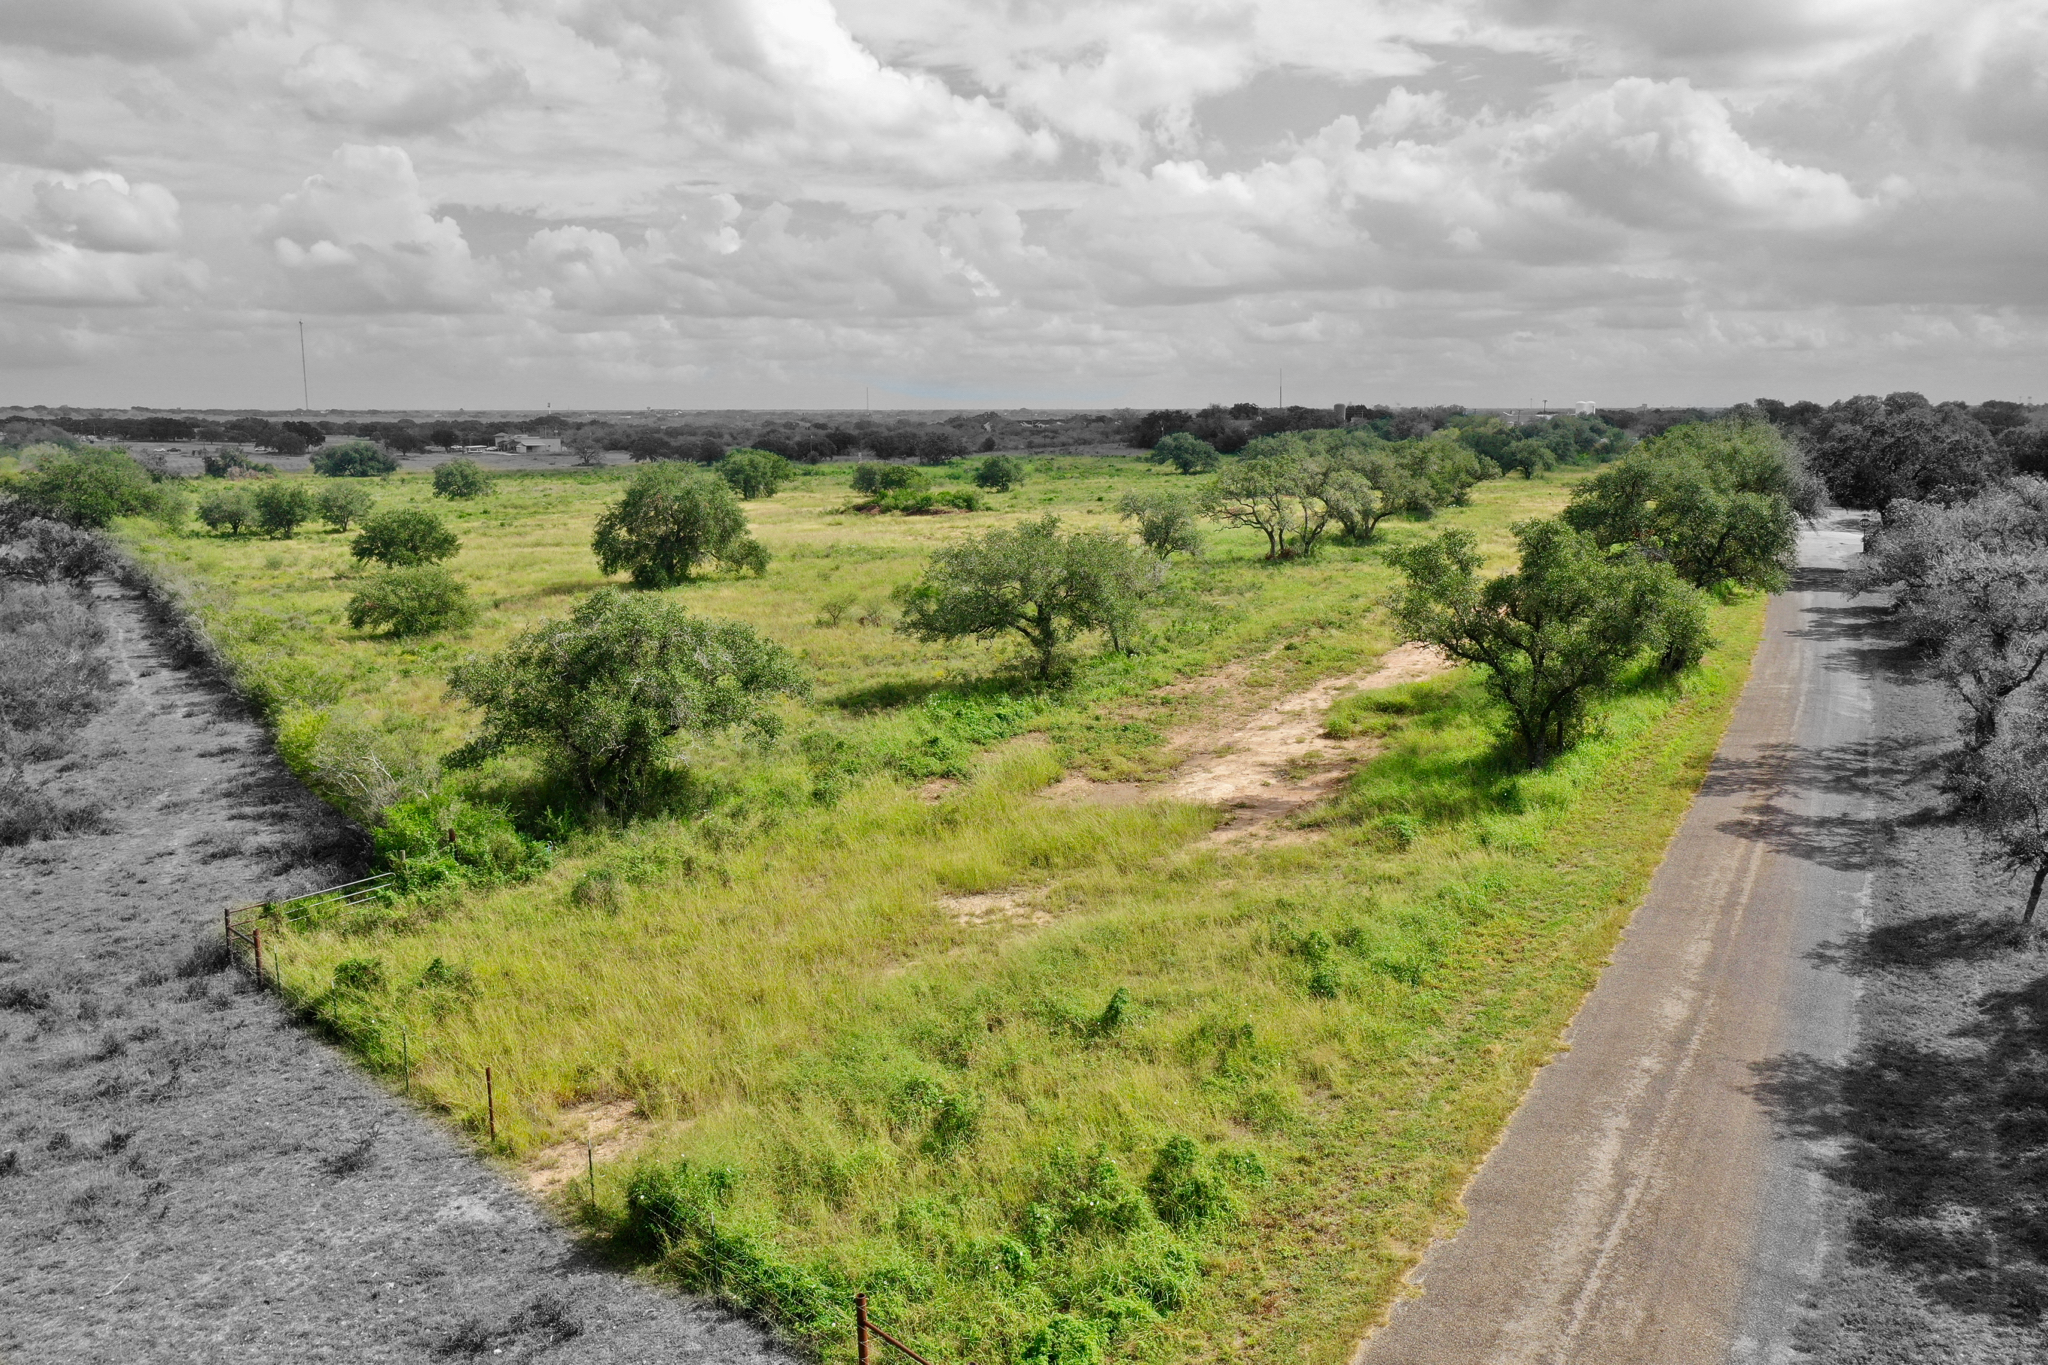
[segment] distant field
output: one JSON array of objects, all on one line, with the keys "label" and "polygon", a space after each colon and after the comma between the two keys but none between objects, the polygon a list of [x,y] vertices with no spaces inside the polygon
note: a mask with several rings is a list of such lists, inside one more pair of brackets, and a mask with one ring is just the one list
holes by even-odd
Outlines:
[{"label": "distant field", "polygon": [[[583,1135],[607,1124],[596,1211],[560,1186],[564,1214],[613,1227],[635,1160],[682,1157],[737,1175],[718,1220],[769,1270],[725,1288],[838,1350],[845,1320],[799,1312],[802,1284],[866,1286],[881,1317],[945,1360],[1013,1361],[1057,1319],[1105,1339],[1111,1358],[1337,1364],[1385,1305],[1548,1052],[1642,890],[1718,740],[1761,626],[1757,599],[1716,608],[1721,647],[1678,689],[1648,679],[1606,705],[1591,739],[1543,775],[1516,776],[1493,759],[1489,705],[1463,673],[1338,701],[1330,726],[1385,746],[1304,828],[1232,846],[1205,842],[1218,813],[1188,803],[1051,801],[1042,794],[1063,773],[1145,779],[1179,761],[1171,737],[1328,678],[1361,674],[1396,641],[1375,605],[1392,578],[1375,548],[1335,547],[1311,563],[1265,565],[1257,533],[1213,533],[1205,560],[1178,568],[1140,656],[1082,660],[1065,688],[1047,693],[998,680],[1011,646],[921,646],[889,630],[888,593],[948,537],[1051,510],[1075,527],[1107,524],[1122,489],[1186,481],[1124,458],[1036,459],[1031,480],[981,513],[909,519],[847,515],[847,469],[814,470],[748,512],[776,559],[765,579],[717,577],[675,590],[695,611],[750,621],[810,663],[816,687],[773,750],[704,749],[705,814],[572,838],[542,879],[281,937],[292,995],[394,1084],[409,1054],[414,1094],[480,1136],[485,1064],[498,1084],[498,1155],[523,1173],[580,1169]],[[124,531],[139,554],[190,585],[193,605],[279,719],[338,710],[433,754],[459,743],[470,722],[442,693],[447,667],[599,587],[588,535],[626,471],[506,476],[488,501],[440,506],[465,539],[453,566],[488,608],[469,635],[409,646],[358,636],[343,625],[345,538],[314,530],[287,542]],[[1239,1216],[1160,1225],[1135,1193],[1172,1137],[1187,1137]],[[1569,480],[1491,481],[1438,523],[1473,528],[1498,560],[1511,522],[1556,511]],[[819,737],[884,758],[828,792],[814,785]],[[328,989],[343,958],[375,958],[389,987],[368,997]],[[423,475],[399,475],[378,488],[389,502],[431,502]],[[473,981],[468,991],[431,985],[434,958]],[[685,1247],[668,1264],[695,1283],[708,1273]],[[1432,529],[1404,522],[1383,532],[1394,543]],[[1227,687],[1174,687],[1223,672]]]}]

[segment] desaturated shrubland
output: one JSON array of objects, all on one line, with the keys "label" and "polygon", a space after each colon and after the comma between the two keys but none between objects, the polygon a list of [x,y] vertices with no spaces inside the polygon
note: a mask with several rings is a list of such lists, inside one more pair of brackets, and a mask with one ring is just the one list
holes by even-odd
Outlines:
[{"label": "desaturated shrubland", "polygon": [[1988,487],[1974,497],[1944,506],[1901,499],[1891,502],[1851,580],[1858,590],[1891,589],[1903,636],[1927,654],[1933,672],[1961,705],[1961,746],[1947,758],[1949,788],[2002,863],[2032,878],[2022,919],[2033,919],[2048,870],[2043,821],[2048,805],[2048,707],[2048,481],[2022,475]]}]

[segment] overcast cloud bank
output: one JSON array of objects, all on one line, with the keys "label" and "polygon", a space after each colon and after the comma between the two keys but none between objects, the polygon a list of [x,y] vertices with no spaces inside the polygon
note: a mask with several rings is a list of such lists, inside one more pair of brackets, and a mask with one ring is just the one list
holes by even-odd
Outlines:
[{"label": "overcast cloud bank", "polygon": [[295,405],[298,319],[306,319],[317,405],[715,406],[904,404],[1273,402],[1283,366],[1289,401],[1702,402],[1917,388],[1938,397],[2044,396],[2044,186],[2048,171],[2048,2],[1537,0],[1427,4],[1137,0],[1020,6],[985,0],[452,0],[14,0],[0,14],[0,346],[10,402]]}]

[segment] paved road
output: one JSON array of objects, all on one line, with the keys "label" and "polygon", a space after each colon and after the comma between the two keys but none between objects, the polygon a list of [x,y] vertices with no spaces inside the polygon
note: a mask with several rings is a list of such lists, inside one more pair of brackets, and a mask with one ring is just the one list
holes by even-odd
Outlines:
[{"label": "paved road", "polygon": [[1415,1276],[1423,1290],[1360,1348],[1355,1365],[1505,1365],[1516,1362],[1682,1365],[1787,1361],[1801,1298],[1815,1281],[1826,1236],[1826,1194],[1805,1144],[1776,1132],[1757,1086],[1787,1056],[1840,1061],[1853,1046],[1853,982],[1813,949],[1855,931],[1868,909],[1872,683],[1858,656],[1870,601],[1848,602],[1838,570],[1861,544],[1853,521],[1806,533],[1795,588],[1770,603],[1765,640],[1714,765],[1608,968],[1568,1033],[1570,1050],[1545,1069],[1466,1195],[1467,1227],[1432,1249]]}]

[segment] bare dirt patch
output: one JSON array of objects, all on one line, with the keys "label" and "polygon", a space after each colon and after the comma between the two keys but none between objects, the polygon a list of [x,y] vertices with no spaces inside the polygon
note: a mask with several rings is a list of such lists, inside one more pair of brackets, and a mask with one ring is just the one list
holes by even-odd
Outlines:
[{"label": "bare dirt patch", "polygon": [[47,777],[70,797],[105,805],[108,828],[0,851],[0,1304],[0,1357],[14,1365],[88,1361],[435,1362],[463,1352],[496,1360],[765,1362],[783,1359],[757,1329],[705,1304],[657,1291],[605,1269],[470,1149],[315,1040],[224,963],[216,947],[222,908],[336,881],[354,869],[361,837],[290,778],[259,728],[216,680],[177,665],[132,594],[102,586],[95,604],[111,632],[117,692],[74,747],[90,759]]},{"label": "bare dirt patch", "polygon": [[532,1193],[543,1198],[587,1178],[592,1161],[611,1161],[643,1145],[653,1126],[641,1116],[631,1100],[615,1100],[565,1107],[561,1112],[558,1126],[583,1136],[542,1147],[522,1162],[521,1184]]},{"label": "bare dirt patch", "polygon": [[940,909],[957,924],[967,927],[986,927],[1010,925],[1040,926],[1052,923],[1053,917],[1045,903],[1045,887],[996,892],[953,895],[939,898]]},{"label": "bare dirt patch", "polygon": [[[1374,739],[1334,740],[1322,733],[1329,708],[1342,695],[1423,680],[1448,670],[1454,663],[1427,645],[1411,642],[1392,649],[1367,673],[1328,679],[1247,714],[1243,710],[1212,723],[1174,732],[1169,743],[1190,756],[1161,782],[1096,782],[1072,774],[1046,790],[1046,799],[1077,804],[1124,804],[1150,800],[1177,800],[1225,808],[1230,816],[1202,842],[1223,845],[1253,838],[1263,843],[1301,841],[1308,833],[1280,828],[1283,818],[1331,796],[1355,767],[1378,750]],[[1240,686],[1250,667],[1242,661],[1216,673],[1171,685],[1176,695],[1217,694]]]}]

